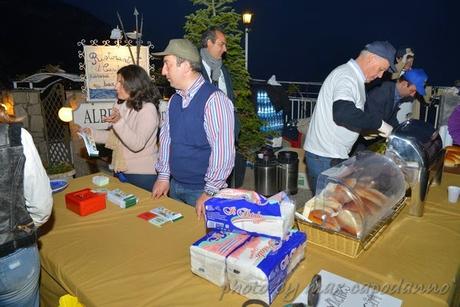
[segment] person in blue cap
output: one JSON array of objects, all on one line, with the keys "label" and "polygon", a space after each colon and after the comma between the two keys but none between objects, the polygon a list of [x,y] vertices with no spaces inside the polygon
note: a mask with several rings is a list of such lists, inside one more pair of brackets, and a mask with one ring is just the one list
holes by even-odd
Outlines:
[{"label": "person in blue cap", "polygon": [[316,185],[317,177],[323,172],[336,164],[349,158],[349,154],[361,130],[377,130],[386,138],[391,132],[393,127],[375,116],[369,115],[364,112],[364,107],[366,99],[365,84],[381,77],[390,67],[394,72],[395,49],[388,41],[375,41],[365,46],[356,59],[351,59],[346,63],[334,69],[322,84],[308,130],[304,147],[306,154],[308,181],[313,194],[316,194]]},{"label": "person in blue cap", "polygon": [[[391,80],[384,81],[380,84],[370,89],[367,93],[365,108],[365,112],[373,117],[386,122],[393,127],[395,127],[404,121],[412,117],[412,105],[415,97],[419,95],[424,97],[425,93],[425,84],[428,78],[424,70],[419,68],[414,68],[406,72],[395,81]],[[380,139],[375,136],[370,136],[363,132],[355,144],[354,153],[363,150]]]},{"label": "person in blue cap", "polygon": [[417,94],[423,96],[425,95],[425,86],[428,76],[423,69],[418,68],[414,68],[407,71],[396,81],[385,81],[379,86],[374,87],[367,93],[367,97],[365,107],[366,112],[376,116],[394,127],[403,121],[408,120],[411,114],[399,115],[398,117],[398,112],[402,103],[409,102],[411,103]]}]

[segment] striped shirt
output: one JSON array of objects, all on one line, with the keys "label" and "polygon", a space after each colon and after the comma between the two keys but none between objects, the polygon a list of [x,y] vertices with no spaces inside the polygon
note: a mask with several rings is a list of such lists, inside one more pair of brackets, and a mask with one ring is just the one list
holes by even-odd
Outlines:
[{"label": "striped shirt", "polygon": [[[233,104],[223,92],[218,90],[211,95],[206,103],[204,113],[204,127],[211,150],[209,161],[209,165],[204,179],[206,183],[204,190],[211,192],[216,192],[220,189],[226,187],[226,180],[233,168],[235,157],[234,130],[234,115]],[[170,176],[169,157],[169,150],[171,142],[169,126],[169,109],[168,107],[160,132],[160,154],[156,165],[156,169],[158,173],[158,180],[169,181]],[[187,108],[193,98],[205,81],[206,80],[200,75],[188,90],[176,90],[176,93],[182,97],[182,108]]]}]

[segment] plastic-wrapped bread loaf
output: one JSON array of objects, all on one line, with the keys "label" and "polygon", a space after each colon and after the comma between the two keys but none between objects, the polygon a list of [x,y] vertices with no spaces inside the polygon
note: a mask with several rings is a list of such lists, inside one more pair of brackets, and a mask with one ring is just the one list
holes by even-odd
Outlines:
[{"label": "plastic-wrapped bread loaf", "polygon": [[225,193],[219,193],[205,202],[205,209],[206,223],[208,228],[215,229],[265,236],[281,240],[288,234],[294,223],[295,204],[287,197],[286,193],[281,192],[270,198],[266,199],[254,192],[248,191],[226,189]]}]

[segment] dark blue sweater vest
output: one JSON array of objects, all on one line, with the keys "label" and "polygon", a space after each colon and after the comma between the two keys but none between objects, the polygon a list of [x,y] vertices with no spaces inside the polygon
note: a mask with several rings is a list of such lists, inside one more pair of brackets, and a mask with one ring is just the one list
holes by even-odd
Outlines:
[{"label": "dark blue sweater vest", "polygon": [[171,144],[170,147],[170,159],[169,164],[172,178],[187,188],[195,190],[203,189],[205,185],[205,177],[209,164],[209,159],[211,152],[211,148],[207,139],[206,132],[204,128],[204,112],[205,106],[211,94],[217,90],[214,86],[207,82],[205,82],[194,96],[187,108],[182,108],[182,97],[176,94],[172,97],[169,108],[169,120]]}]

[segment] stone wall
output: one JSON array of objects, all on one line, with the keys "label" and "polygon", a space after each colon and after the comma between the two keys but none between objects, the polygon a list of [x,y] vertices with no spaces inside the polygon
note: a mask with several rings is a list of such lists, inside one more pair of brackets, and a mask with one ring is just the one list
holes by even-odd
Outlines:
[{"label": "stone wall", "polygon": [[[14,103],[14,109],[16,117],[24,117],[23,122],[24,128],[28,130],[32,136],[42,161],[45,166],[48,164],[48,155],[47,144],[45,140],[45,132],[44,121],[41,106],[40,91],[31,89],[15,89],[10,92]],[[77,177],[100,171],[108,171],[107,163],[99,159],[87,157],[85,147],[82,140],[77,136],[74,124],[69,122],[70,136],[70,142],[72,159],[76,172]],[[74,97],[79,102],[85,102],[85,97],[81,90],[66,91],[66,97]]]},{"label": "stone wall", "polygon": [[42,114],[40,96],[40,91],[29,89],[18,89],[11,92],[14,103],[14,108],[16,117],[24,117],[23,121],[24,127],[31,133],[40,156],[45,165],[48,160],[45,138],[44,122]]}]

